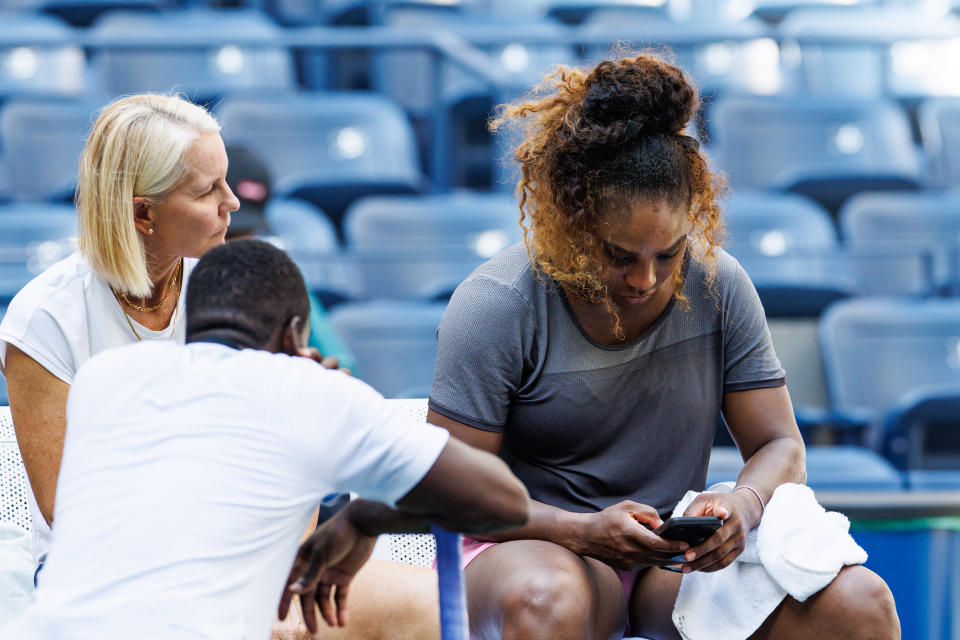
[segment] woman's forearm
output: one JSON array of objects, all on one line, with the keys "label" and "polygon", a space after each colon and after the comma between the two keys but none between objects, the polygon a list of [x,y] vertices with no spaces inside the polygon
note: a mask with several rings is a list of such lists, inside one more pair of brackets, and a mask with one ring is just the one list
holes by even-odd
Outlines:
[{"label": "woman's forearm", "polygon": [[782,437],[771,440],[757,450],[746,462],[737,479],[737,486],[746,485],[757,491],[764,504],[768,502],[777,486],[786,483],[806,483],[805,460],[805,449],[802,443],[791,437]]}]

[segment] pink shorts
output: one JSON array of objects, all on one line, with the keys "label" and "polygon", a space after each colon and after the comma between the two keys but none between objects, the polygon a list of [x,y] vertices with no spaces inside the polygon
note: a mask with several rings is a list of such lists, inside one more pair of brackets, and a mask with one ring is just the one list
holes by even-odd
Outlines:
[{"label": "pink shorts", "polygon": [[[462,567],[465,568],[481,553],[487,549],[500,543],[479,541],[464,536],[462,544]],[[620,579],[628,604],[640,571],[625,571],[616,569],[614,570]],[[626,630],[628,636],[630,633],[630,625],[628,618]],[[434,561],[434,568],[436,565],[436,561]]]}]

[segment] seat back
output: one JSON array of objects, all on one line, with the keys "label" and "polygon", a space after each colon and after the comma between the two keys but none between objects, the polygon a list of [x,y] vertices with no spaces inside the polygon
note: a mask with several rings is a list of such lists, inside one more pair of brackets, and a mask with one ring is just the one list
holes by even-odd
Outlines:
[{"label": "seat back", "polygon": [[732,199],[726,203],[724,220],[728,234],[728,251],[736,257],[741,248],[745,253],[777,256],[798,249],[809,250],[832,249],[838,246],[836,230],[828,213],[816,202],[798,195],[745,190],[737,191]]},{"label": "seat back", "polygon": [[0,206],[0,303],[7,302],[31,279],[50,266],[76,249],[77,220],[74,208],[67,204],[23,202]]},{"label": "seat back", "polygon": [[937,98],[924,101],[918,108],[918,119],[923,147],[935,171],[938,182],[942,185],[953,188],[960,188],[960,98]]},{"label": "seat back", "polygon": [[15,198],[28,200],[65,199],[72,197],[77,178],[79,157],[92,124],[92,116],[101,105],[67,102],[12,101],[0,108],[0,137],[3,141],[2,172],[6,192]]},{"label": "seat back", "polygon": [[348,250],[356,261],[365,294],[372,297],[411,298],[430,298],[449,294],[473,269],[505,247],[522,239],[522,230],[518,223],[519,211],[514,197],[498,194],[456,194],[449,195],[407,196],[364,198],[350,208],[343,222]]},{"label": "seat back", "polygon": [[[111,12],[100,17],[90,29],[90,36],[97,48],[91,64],[96,85],[108,97],[148,91],[165,93],[175,91],[201,102],[231,94],[257,92],[292,92],[296,87],[293,61],[289,50],[277,43],[283,32],[262,13],[251,10],[216,10],[196,8],[164,12]],[[129,37],[131,33],[142,39],[143,47],[134,49],[109,48],[111,39]],[[237,44],[208,44],[211,33],[226,33],[237,39]]]},{"label": "seat back", "polygon": [[865,193],[854,197],[841,209],[840,220],[843,236],[848,244],[855,247],[911,247],[931,255],[934,283],[939,287],[947,285],[952,277],[950,259],[953,253],[960,248],[960,192],[903,193]]},{"label": "seat back", "polygon": [[341,304],[330,312],[331,323],[355,354],[359,377],[367,382],[386,397],[394,397],[404,394],[407,389],[428,387],[432,383],[437,349],[436,334],[446,303],[422,303],[378,300],[370,302]]},{"label": "seat back", "polygon": [[[328,92],[274,99],[227,99],[216,110],[223,123],[225,138],[232,143],[244,144],[264,159],[274,179],[276,193],[283,195],[300,194],[327,213],[336,224],[343,212],[344,203],[335,191],[340,188],[349,190],[353,197],[364,192],[381,193],[385,187],[402,187],[405,193],[415,192],[422,187],[417,148],[410,122],[397,106],[381,96],[351,92]],[[316,200],[309,193],[310,187],[319,190],[321,194]]]},{"label": "seat back", "polygon": [[866,298],[838,302],[829,308],[821,319],[820,338],[830,398],[835,410],[851,412],[861,409],[872,411],[879,420],[908,392],[927,385],[960,384],[960,300],[907,300]]},{"label": "seat back", "polygon": [[716,162],[727,172],[733,185],[763,188],[789,188],[811,178],[830,180],[868,176],[887,178],[918,179],[920,166],[906,114],[894,103],[885,101],[799,95],[780,98],[753,97],[719,98],[709,112]]},{"label": "seat back", "polygon": [[[54,96],[75,97],[83,91],[86,65],[83,49],[75,43],[70,30],[65,24],[53,17],[29,12],[6,11],[0,2],[0,58],[5,64],[0,65],[0,98],[21,98],[33,96],[49,97]],[[31,42],[30,46],[23,46],[22,42]]]}]

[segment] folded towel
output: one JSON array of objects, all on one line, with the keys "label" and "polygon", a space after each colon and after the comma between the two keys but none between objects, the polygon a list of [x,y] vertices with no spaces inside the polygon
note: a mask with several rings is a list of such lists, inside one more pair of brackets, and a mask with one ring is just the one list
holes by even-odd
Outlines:
[{"label": "folded towel", "polygon": [[[849,521],[841,513],[827,512],[818,504],[812,491],[804,485],[784,484],[777,488],[766,507],[759,526],[748,534],[744,551],[734,563],[722,570],[710,573],[696,572],[684,575],[672,616],[675,626],[685,640],[742,640],[755,631],[788,594],[801,602],[830,583],[843,566],[863,563],[867,556],[849,534]],[[673,511],[674,516],[681,516],[698,493],[688,492]],[[714,493],[731,491],[734,483],[722,483],[706,489]]]}]

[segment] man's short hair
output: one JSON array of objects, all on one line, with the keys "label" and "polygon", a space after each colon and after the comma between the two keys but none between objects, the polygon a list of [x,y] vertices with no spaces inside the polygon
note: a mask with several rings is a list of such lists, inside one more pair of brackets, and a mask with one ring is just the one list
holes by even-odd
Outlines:
[{"label": "man's short hair", "polygon": [[295,315],[306,321],[309,315],[310,305],[306,287],[299,269],[283,251],[266,242],[250,239],[231,241],[212,249],[203,256],[190,276],[187,294],[187,341],[203,333],[220,332],[248,337],[254,346],[264,346],[278,327],[283,327]]}]

